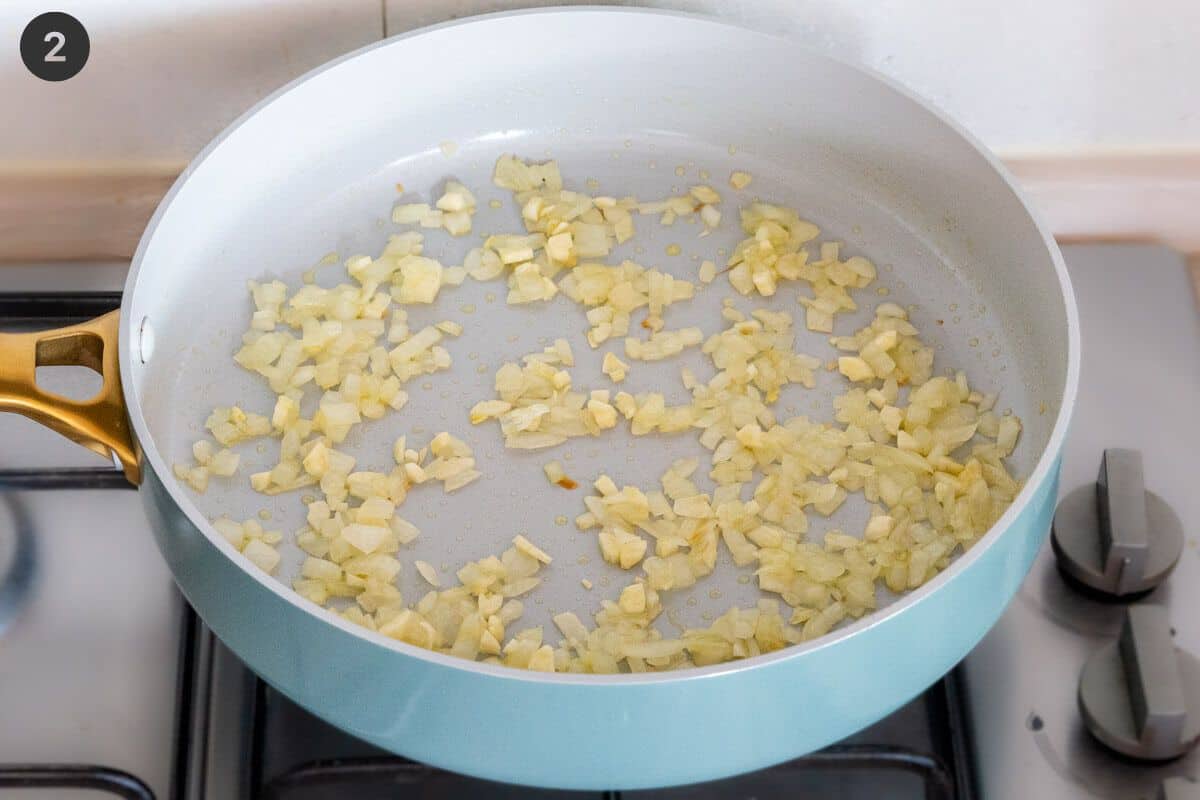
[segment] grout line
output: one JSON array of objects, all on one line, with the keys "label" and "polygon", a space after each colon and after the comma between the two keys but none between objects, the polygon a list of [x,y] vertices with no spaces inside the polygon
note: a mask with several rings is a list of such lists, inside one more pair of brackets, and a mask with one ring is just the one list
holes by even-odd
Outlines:
[{"label": "grout line", "polygon": [[381,13],[381,26],[382,38],[384,39],[388,38],[387,0],[379,0]]}]

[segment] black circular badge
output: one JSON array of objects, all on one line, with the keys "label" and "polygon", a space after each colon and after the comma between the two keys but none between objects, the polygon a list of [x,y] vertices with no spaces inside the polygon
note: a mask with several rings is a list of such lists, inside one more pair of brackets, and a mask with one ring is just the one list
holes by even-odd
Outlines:
[{"label": "black circular badge", "polygon": [[21,57],[29,71],[38,78],[48,81],[64,81],[78,74],[87,62],[90,51],[90,39],[84,27],[75,17],[63,12],[46,12],[34,18],[23,31],[20,42]]}]

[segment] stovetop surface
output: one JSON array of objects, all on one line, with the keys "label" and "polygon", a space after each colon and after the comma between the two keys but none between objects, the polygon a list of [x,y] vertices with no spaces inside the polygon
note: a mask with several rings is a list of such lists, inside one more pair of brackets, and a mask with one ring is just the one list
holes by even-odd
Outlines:
[{"label": "stovetop surface", "polygon": [[[1064,248],[1079,308],[1083,352],[1078,401],[1063,458],[1059,497],[1096,479],[1104,448],[1137,448],[1143,453],[1146,487],[1162,495],[1184,522],[1185,544],[1181,560],[1167,582],[1140,602],[1164,604],[1170,611],[1177,646],[1200,655],[1200,624],[1194,611],[1200,608],[1200,494],[1196,485],[1200,447],[1200,316],[1189,274],[1179,254],[1151,246],[1076,246]],[[1164,776],[1200,777],[1200,751],[1172,763],[1152,766],[1117,759],[1092,739],[1083,726],[1076,705],[1076,681],[1088,656],[1118,635],[1125,606],[1092,599],[1065,585],[1047,545],[1003,618],[967,659],[966,672],[982,796],[990,798],[1152,798]]]}]

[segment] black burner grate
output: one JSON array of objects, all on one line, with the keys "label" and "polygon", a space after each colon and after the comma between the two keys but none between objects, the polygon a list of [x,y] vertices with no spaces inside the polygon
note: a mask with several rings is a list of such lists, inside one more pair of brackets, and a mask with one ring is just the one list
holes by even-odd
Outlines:
[{"label": "black burner grate", "polygon": [[766,771],[767,775],[741,776],[705,784],[664,790],[596,793],[543,791],[478,781],[398,758],[386,757],[319,761],[301,765],[271,780],[261,791],[262,800],[300,800],[352,796],[360,800],[380,798],[409,797],[425,800],[462,797],[525,798],[593,797],[606,800],[635,800],[640,797],[711,798],[751,797],[766,800],[773,797],[797,798],[816,795],[797,794],[799,782],[807,775],[822,771],[837,772],[859,771],[909,773],[923,783],[926,800],[955,800],[954,779],[936,757],[899,747],[870,745],[838,745]]},{"label": "black burner grate", "polygon": [[81,323],[114,310],[120,306],[121,292],[38,292],[34,293],[0,293],[0,328],[11,331],[26,331],[41,330]]},{"label": "black burner grate", "polygon": [[101,766],[68,764],[21,764],[17,765],[0,765],[0,789],[46,790],[46,797],[54,797],[53,791],[64,789],[91,790],[127,800],[155,800],[155,796],[149,787],[139,779],[125,772]]}]

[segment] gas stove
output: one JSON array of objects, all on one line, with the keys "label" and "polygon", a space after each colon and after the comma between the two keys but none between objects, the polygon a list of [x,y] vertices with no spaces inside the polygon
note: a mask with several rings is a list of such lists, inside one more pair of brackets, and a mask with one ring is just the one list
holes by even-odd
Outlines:
[{"label": "gas stove", "polygon": [[[1080,673],[1090,658],[1120,638],[1130,602],[1107,600],[1067,584],[1048,545],[1006,615],[963,664],[905,707],[833,748],[751,775],[667,790],[595,794],[536,791],[466,778],[389,755],[332,728],[289,702],[242,666],[183,602],[157,552],[136,498],[111,466],[22,419],[0,414],[0,663],[0,797],[37,799],[105,796],[186,800],[266,798],[619,797],[640,800],[731,798],[922,798],[933,799],[1200,798],[1200,758],[1194,750],[1170,762],[1150,764],[1115,755],[1089,733],[1075,701]],[[1191,412],[1200,407],[1200,320],[1183,261],[1170,251],[1146,246],[1074,246],[1065,250],[1080,305],[1084,346],[1080,401],[1063,463],[1062,494],[1095,484],[1105,449],[1126,448],[1140,452],[1145,482],[1183,520],[1184,546],[1178,566],[1162,586],[1136,601],[1171,626],[1176,647],[1200,655],[1200,553],[1190,521],[1200,518],[1200,493],[1191,490],[1190,457],[1200,451],[1200,431]],[[124,265],[5,267],[0,288],[0,328],[45,327],[99,314],[118,303]],[[1128,651],[1165,647],[1138,626],[1125,636]],[[1159,708],[1161,674],[1144,667],[1150,707]],[[82,390],[74,376],[47,376],[60,391]],[[1200,709],[1191,705],[1183,725],[1194,724]]]}]

